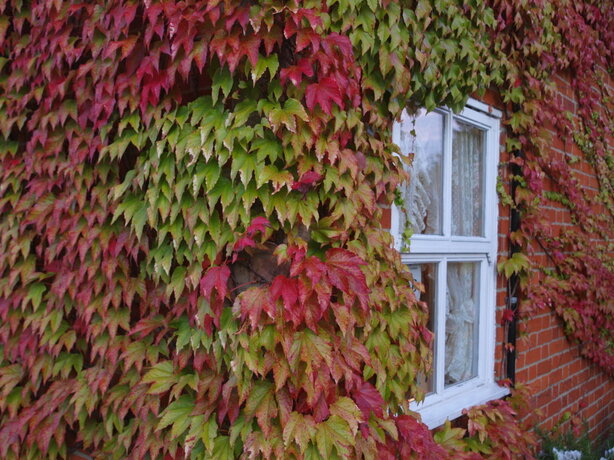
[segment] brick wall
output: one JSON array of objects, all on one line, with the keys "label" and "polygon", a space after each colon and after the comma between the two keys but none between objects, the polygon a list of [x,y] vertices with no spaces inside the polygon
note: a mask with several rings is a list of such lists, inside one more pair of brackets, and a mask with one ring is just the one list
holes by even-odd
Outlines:
[{"label": "brick wall", "polygon": [[[614,379],[610,378],[590,361],[580,356],[577,347],[568,341],[563,331],[562,323],[552,311],[545,311],[530,319],[524,331],[526,335],[517,341],[516,380],[529,385],[533,395],[532,405],[542,411],[539,424],[542,429],[550,429],[567,410],[587,420],[591,437],[604,439],[614,428]],[[583,158],[583,154],[571,139],[564,139],[554,135],[548,141],[553,154],[561,158],[572,153],[582,159],[574,165],[575,172],[584,189],[591,193],[597,193],[598,183],[590,165]],[[553,222],[559,232],[572,224],[569,212],[555,202],[544,202],[542,209],[549,221]],[[500,205],[499,234],[499,257],[507,256],[509,252],[510,209]],[[565,76],[556,76],[558,92],[557,97],[565,109],[576,114],[576,104],[572,90]],[[507,332],[500,324],[497,328],[497,361],[496,373],[501,378],[505,378],[504,345]],[[506,300],[506,281],[501,278],[498,283],[497,296],[497,319],[499,324]],[[500,104],[495,94],[490,93],[483,98],[485,102],[500,108]],[[501,162],[508,160],[502,146]],[[536,256],[545,261],[546,255],[537,251]],[[546,182],[546,188],[554,190],[554,184]],[[505,145],[505,132],[501,137],[501,146]],[[507,171],[501,170],[502,178],[506,177]]]}]

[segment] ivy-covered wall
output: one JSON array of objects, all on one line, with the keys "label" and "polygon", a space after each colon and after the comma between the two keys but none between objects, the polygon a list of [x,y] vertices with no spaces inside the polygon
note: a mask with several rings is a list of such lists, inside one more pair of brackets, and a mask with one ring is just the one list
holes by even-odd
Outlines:
[{"label": "ivy-covered wall", "polygon": [[[552,309],[542,309],[533,314],[522,324],[520,338],[516,341],[515,372],[516,381],[529,385],[531,389],[531,404],[542,411],[538,418],[540,429],[550,429],[559,422],[564,413],[568,412],[586,421],[592,437],[604,441],[614,425],[614,379],[599,366],[581,354],[577,343],[566,338],[564,323]],[[548,133],[549,147],[553,156],[572,159],[571,167],[583,191],[594,198],[599,192],[599,184],[597,176],[572,136],[560,136],[550,127]],[[507,374],[507,361],[511,358],[507,352],[509,335],[505,316],[509,298],[509,281],[501,273],[497,298],[498,312],[498,357],[497,374],[504,378]],[[562,204],[553,200],[546,199],[539,204],[540,211],[556,233],[565,233],[575,225],[570,211]],[[553,77],[556,86],[555,97],[562,107],[577,119],[579,105],[567,74],[560,74]],[[510,207],[502,203],[499,212],[499,256],[502,260],[510,255]],[[545,267],[555,269],[555,265],[544,250],[535,243],[532,258]],[[501,177],[504,183],[510,185],[511,170],[503,166]],[[492,92],[486,100],[496,107],[503,108],[501,101]],[[556,181],[549,180],[544,184],[549,193],[557,190]],[[570,419],[559,426],[561,430],[569,429],[574,419]],[[605,80],[609,93],[613,94],[612,78]],[[503,165],[508,161],[507,153],[503,151],[501,159]],[[596,207],[594,213],[603,213],[605,209]],[[610,138],[608,142],[611,150],[614,139]],[[505,133],[500,142],[505,144]]]},{"label": "ivy-covered wall", "polygon": [[[611,61],[613,28],[607,2],[553,0],[261,1],[210,0],[193,2],[113,0],[97,2],[1,0],[0,4],[0,455],[4,458],[63,458],[73,444],[101,458],[161,458],[167,454],[198,458],[509,458],[533,455],[533,437],[518,420],[522,395],[470,410],[468,430],[446,426],[434,435],[407,408],[408,397],[423,398],[415,377],[431,364],[426,306],[415,301],[409,275],[381,224],[381,206],[390,204],[404,175],[391,138],[391,124],[403,108],[462,107],[468,95],[495,85],[508,111],[508,151],[518,151],[517,195],[501,198],[523,214],[523,228],[511,237],[520,250],[500,267],[505,276],[518,275],[525,301],[513,314],[526,319],[542,308],[553,308],[563,319],[569,336],[582,342],[584,354],[612,374],[612,262],[607,244],[612,232],[611,153],[605,140],[611,133],[611,102],[601,83]],[[548,122],[560,133],[575,134],[600,183],[597,198],[583,195],[566,160],[550,157],[540,129]],[[539,213],[545,174],[556,178],[557,192],[548,196],[572,210],[578,225],[564,235],[554,235]],[[578,121],[570,120],[551,97],[552,75],[569,70],[580,104]],[[555,272],[532,256],[535,241],[557,261]],[[597,215],[591,212],[595,199],[606,209]],[[540,284],[528,282],[532,272],[541,272]]]}]

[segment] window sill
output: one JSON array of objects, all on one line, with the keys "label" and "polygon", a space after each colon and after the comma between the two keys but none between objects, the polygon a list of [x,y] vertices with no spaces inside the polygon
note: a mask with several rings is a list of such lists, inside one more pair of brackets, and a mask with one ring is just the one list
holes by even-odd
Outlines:
[{"label": "window sill", "polygon": [[420,414],[424,423],[431,429],[433,429],[445,423],[446,419],[452,420],[462,415],[462,411],[473,406],[480,405],[492,400],[502,398],[510,393],[509,388],[500,386],[493,382],[486,384],[475,384],[465,390],[449,397],[427,396],[422,403],[410,402],[410,409]]}]

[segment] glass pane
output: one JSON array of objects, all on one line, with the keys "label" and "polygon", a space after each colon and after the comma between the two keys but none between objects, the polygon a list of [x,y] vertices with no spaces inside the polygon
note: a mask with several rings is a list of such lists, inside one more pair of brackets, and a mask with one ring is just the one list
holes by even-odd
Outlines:
[{"label": "glass pane", "polygon": [[[424,291],[416,290],[416,297],[427,304],[429,311],[429,315],[428,328],[431,332],[435,332],[435,305],[437,288],[436,283],[437,264],[433,263],[424,263],[426,264],[412,265],[409,266],[415,281],[422,284]],[[433,362],[433,366],[430,375],[426,376],[422,374],[417,376],[418,384],[426,394],[432,393],[435,388],[435,380],[434,376],[435,362]],[[431,351],[435,358],[435,339],[431,343]]]},{"label": "glass pane", "polygon": [[484,183],[484,161],[485,131],[464,122],[453,119],[452,156],[452,234],[462,236],[483,236]]},{"label": "glass pane", "polygon": [[479,289],[479,276],[480,262],[456,262],[448,263],[447,270],[446,327],[445,350],[445,386],[465,381],[477,376]]},{"label": "glass pane", "polygon": [[407,214],[406,219],[401,219],[401,235],[408,223],[415,234],[442,234],[442,189],[444,130],[444,115],[434,112],[426,114],[426,110],[420,110],[417,115],[411,116],[404,111],[400,123],[400,131],[399,146],[403,154],[409,155],[413,154],[413,163],[407,170],[410,176],[410,180],[401,191],[405,201]]}]

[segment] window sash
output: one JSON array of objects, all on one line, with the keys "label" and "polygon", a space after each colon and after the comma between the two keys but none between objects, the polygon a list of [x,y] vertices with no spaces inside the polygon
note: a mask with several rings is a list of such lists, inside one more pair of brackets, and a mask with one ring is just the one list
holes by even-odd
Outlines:
[{"label": "window sash", "polygon": [[[494,115],[484,113],[470,106],[476,107],[482,110],[486,110],[487,106],[471,99],[467,106],[460,114],[455,114],[447,109],[437,109],[436,111],[445,115],[444,124],[443,193],[441,198],[443,202],[442,223],[443,235],[417,234],[412,236],[410,244],[410,251],[413,255],[418,252],[487,252],[491,258],[495,256],[492,248],[486,247],[487,243],[496,248],[497,214],[496,180],[499,149],[499,122],[500,112],[494,111]],[[483,203],[484,207],[483,220],[483,236],[460,236],[451,234],[451,213],[452,141],[452,121],[453,117],[484,130],[486,134],[483,180]],[[403,241],[399,230],[402,216],[402,212],[398,209],[396,205],[392,205],[391,214],[391,232],[395,241],[395,246],[400,252],[403,248]],[[400,139],[399,125],[395,123],[393,131],[393,141],[398,144]],[[445,251],[441,243],[447,243]],[[468,244],[464,250],[462,242]],[[481,243],[479,250],[476,245]]]},{"label": "window sash", "polygon": [[[499,120],[501,113],[478,101],[469,100],[467,108],[457,115],[446,109],[437,109],[441,113],[445,113],[444,126],[443,189],[442,235],[415,234],[411,237],[410,252],[401,253],[402,261],[408,265],[418,265],[422,263],[435,263],[436,269],[435,322],[435,337],[434,352],[436,369],[433,368],[434,392],[428,395],[422,403],[411,402],[410,408],[421,413],[425,422],[432,428],[444,422],[446,418],[459,416],[463,408],[508,394],[508,389],[498,386],[494,381],[495,309],[496,272],[495,265],[497,246],[497,230],[498,208],[496,192],[497,167],[499,152]],[[479,262],[479,267],[477,373],[472,379],[445,387],[445,342],[447,279],[447,266],[448,262]],[[483,178],[483,236],[451,236],[452,117],[485,130]],[[397,249],[401,250],[402,242],[399,230],[401,214],[393,205],[391,229]],[[393,140],[398,143],[400,134],[399,126],[395,125]]]},{"label": "window sash", "polygon": [[452,391],[456,386],[464,384],[465,382],[454,384],[445,389],[445,350],[446,328],[447,288],[447,277],[448,263],[457,263],[462,262],[479,263],[479,289],[477,301],[478,305],[477,326],[478,330],[477,337],[477,371],[475,379],[479,382],[485,382],[488,378],[488,364],[490,352],[483,344],[488,342],[488,323],[494,321],[490,316],[490,309],[483,306],[489,303],[488,299],[491,288],[489,272],[493,271],[485,256],[477,254],[469,255],[464,254],[444,255],[425,254],[415,257],[402,257],[403,262],[407,265],[436,264],[436,283],[435,304],[432,309],[435,313],[434,328],[435,338],[434,351],[434,364],[433,373],[435,394],[442,394]]}]

